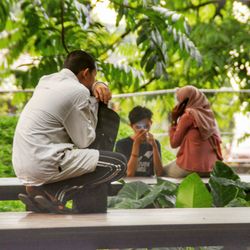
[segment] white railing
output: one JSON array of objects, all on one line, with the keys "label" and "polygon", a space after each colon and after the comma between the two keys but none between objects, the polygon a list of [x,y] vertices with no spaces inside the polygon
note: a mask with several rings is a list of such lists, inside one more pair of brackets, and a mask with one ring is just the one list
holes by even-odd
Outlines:
[{"label": "white railing", "polygon": [[[151,91],[138,92],[130,93],[113,94],[113,99],[132,98],[142,96],[140,97],[147,96],[157,96],[167,94],[173,94],[176,92],[177,88],[173,89],[167,89]],[[237,90],[230,88],[223,88],[219,89],[200,89],[202,92],[207,93],[215,93],[213,94],[221,93],[242,94],[250,94],[250,89]],[[14,90],[0,90],[0,94],[5,94],[26,93],[31,93],[31,95],[34,91],[34,89],[16,90],[18,89]],[[167,132],[165,133],[154,133],[154,135],[158,138],[164,137],[168,137],[168,133]],[[228,137],[234,137],[234,133],[232,132],[222,132],[221,134],[224,138],[224,136]]]},{"label": "white railing", "polygon": [[[136,92],[132,93],[127,93],[115,94],[114,93],[113,98],[126,98],[140,96],[162,95],[165,94],[171,94],[175,93],[177,88],[173,89],[167,89],[151,91]],[[247,89],[235,90],[231,88],[223,88],[219,89],[201,89],[199,90],[205,93],[249,93],[250,95],[250,89]],[[0,94],[13,93],[33,93],[34,91],[34,89],[26,89],[24,90],[0,90]]]}]

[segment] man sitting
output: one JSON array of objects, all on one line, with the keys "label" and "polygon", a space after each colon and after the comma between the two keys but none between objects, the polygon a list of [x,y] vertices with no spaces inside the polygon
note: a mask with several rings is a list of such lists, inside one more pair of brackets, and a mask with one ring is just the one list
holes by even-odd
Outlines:
[{"label": "man sitting", "polygon": [[[96,194],[107,184],[122,177],[126,170],[126,160],[122,154],[89,148],[96,136],[98,105],[99,101],[106,103],[111,99],[111,92],[105,83],[95,81],[97,71],[95,61],[89,54],[81,50],[70,52],[65,61],[63,69],[56,73],[41,77],[32,97],[27,104],[22,112],[16,128],[13,145],[13,165],[16,175],[26,187],[27,195],[22,195],[18,197],[35,211],[63,213],[67,211],[65,204],[67,200],[72,199],[80,192],[84,192],[86,203],[92,198],[86,199],[86,195]],[[77,212],[91,211],[86,204],[87,208]],[[104,211],[104,209],[92,208],[96,211]],[[78,202],[80,198],[74,199]]]}]

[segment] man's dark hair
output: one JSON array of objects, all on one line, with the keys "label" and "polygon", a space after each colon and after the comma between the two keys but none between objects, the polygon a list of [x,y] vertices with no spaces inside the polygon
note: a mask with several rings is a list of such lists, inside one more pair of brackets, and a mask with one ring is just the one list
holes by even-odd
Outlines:
[{"label": "man's dark hair", "polygon": [[63,68],[65,68],[69,69],[76,75],[82,70],[87,68],[91,71],[95,69],[96,69],[95,59],[89,54],[87,52],[80,50],[76,50],[71,52],[67,55],[67,56],[64,62]]},{"label": "man's dark hair", "polygon": [[129,116],[130,124],[132,124],[132,125],[144,119],[151,119],[153,114],[148,108],[140,106],[138,106],[134,107],[129,113]]}]

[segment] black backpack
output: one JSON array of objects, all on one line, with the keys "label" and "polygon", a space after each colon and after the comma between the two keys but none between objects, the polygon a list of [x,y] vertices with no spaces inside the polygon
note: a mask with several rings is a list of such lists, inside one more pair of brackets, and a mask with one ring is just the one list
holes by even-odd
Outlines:
[{"label": "black backpack", "polygon": [[112,109],[108,108],[106,104],[99,102],[98,117],[98,121],[96,129],[96,137],[94,141],[89,147],[90,148],[99,149],[97,150],[113,151],[114,146],[116,139],[119,127],[120,122],[120,118],[118,114],[114,111]]}]

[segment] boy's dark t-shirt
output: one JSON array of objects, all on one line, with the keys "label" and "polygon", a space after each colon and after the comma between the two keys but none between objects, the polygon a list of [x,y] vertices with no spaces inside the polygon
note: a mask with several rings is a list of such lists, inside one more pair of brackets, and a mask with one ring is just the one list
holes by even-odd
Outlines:
[{"label": "boy's dark t-shirt", "polygon": [[[154,175],[153,156],[153,150],[151,145],[147,143],[141,143],[140,148],[138,160],[138,164],[137,169],[135,173],[135,176],[150,176]],[[121,153],[125,155],[127,159],[127,161],[129,161],[131,154],[133,144],[133,140],[129,137],[117,141],[115,151]],[[161,149],[160,144],[158,140],[156,140],[156,142],[160,155],[161,153]]]}]

